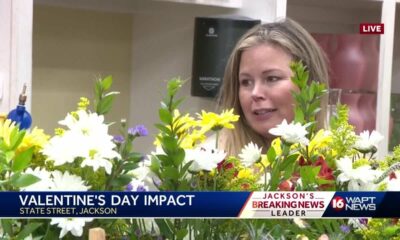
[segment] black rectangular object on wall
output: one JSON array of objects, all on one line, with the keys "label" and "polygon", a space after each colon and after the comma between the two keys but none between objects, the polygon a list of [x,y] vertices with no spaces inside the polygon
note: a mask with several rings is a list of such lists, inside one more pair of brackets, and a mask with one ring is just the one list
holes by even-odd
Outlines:
[{"label": "black rectangular object on wall", "polygon": [[195,20],[195,25],[194,42],[192,68],[191,93],[192,96],[212,97],[216,96],[222,83],[225,67],[228,59],[235,45],[242,35],[255,25],[260,24],[261,21],[253,19],[240,17],[241,18],[213,17],[197,17]]}]

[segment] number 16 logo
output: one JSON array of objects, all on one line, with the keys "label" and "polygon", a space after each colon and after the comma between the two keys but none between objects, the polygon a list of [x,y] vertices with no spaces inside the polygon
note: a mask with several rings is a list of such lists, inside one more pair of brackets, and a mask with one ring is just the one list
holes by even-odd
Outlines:
[{"label": "number 16 logo", "polygon": [[345,199],[339,196],[338,196],[334,198],[333,198],[331,202],[331,204],[332,208],[336,211],[340,211],[344,209],[345,207]]}]

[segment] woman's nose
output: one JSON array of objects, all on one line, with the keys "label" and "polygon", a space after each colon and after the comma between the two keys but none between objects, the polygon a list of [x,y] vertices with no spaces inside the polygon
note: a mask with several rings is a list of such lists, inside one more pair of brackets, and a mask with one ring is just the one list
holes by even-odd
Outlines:
[{"label": "woman's nose", "polygon": [[257,83],[258,84],[255,84],[252,90],[251,97],[252,95],[253,100],[257,101],[258,100],[265,99],[265,93],[262,85]]}]

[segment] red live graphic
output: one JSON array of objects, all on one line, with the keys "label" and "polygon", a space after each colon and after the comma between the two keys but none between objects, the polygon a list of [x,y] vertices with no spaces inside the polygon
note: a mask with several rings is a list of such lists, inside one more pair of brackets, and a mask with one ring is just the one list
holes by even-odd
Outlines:
[{"label": "red live graphic", "polygon": [[360,34],[384,34],[384,24],[382,23],[360,23],[359,30]]}]

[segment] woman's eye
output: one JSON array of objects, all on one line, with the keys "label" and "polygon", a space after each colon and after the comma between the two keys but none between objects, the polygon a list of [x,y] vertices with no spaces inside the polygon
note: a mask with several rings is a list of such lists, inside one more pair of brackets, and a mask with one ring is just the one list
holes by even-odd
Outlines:
[{"label": "woman's eye", "polygon": [[247,86],[251,85],[251,81],[247,79],[242,79],[244,80],[240,80],[240,85],[243,86]]},{"label": "woman's eye", "polygon": [[281,78],[277,76],[268,76],[266,80],[269,82],[272,82],[279,81]]}]

